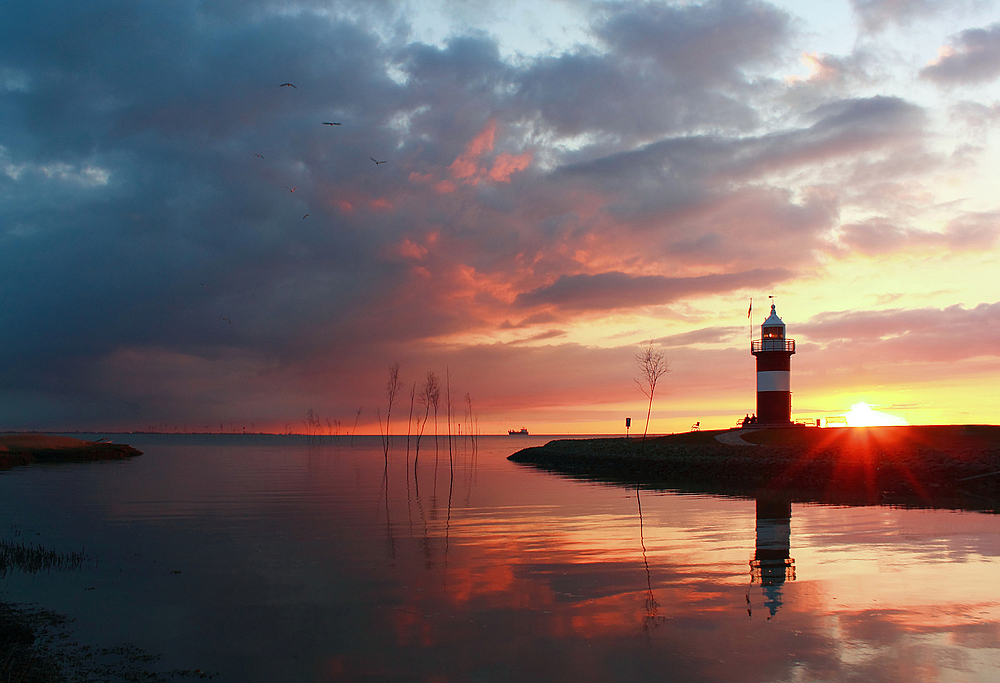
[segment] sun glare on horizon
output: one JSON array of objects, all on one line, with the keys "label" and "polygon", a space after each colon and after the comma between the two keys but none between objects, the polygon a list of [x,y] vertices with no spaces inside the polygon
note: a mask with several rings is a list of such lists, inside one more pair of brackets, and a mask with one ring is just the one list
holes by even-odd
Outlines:
[{"label": "sun glare on horizon", "polygon": [[878,426],[904,426],[909,424],[905,419],[872,409],[870,405],[864,402],[860,402],[852,405],[851,409],[845,416],[848,426],[855,427]]}]

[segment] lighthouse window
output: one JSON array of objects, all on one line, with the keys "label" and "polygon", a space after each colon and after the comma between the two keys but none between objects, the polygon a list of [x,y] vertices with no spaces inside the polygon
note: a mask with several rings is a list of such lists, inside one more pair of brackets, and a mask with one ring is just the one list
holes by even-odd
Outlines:
[{"label": "lighthouse window", "polygon": [[775,339],[783,337],[779,328],[765,328],[763,331],[763,338],[773,338]]}]

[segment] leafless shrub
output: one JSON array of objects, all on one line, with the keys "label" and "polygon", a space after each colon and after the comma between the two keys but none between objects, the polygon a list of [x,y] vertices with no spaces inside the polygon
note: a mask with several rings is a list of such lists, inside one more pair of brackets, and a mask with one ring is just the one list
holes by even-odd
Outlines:
[{"label": "leafless shrub", "polygon": [[643,444],[647,434],[654,394],[658,380],[665,374],[670,372],[669,361],[665,360],[663,352],[655,347],[651,339],[640,348],[640,353],[634,356],[641,376],[633,379],[637,386],[649,400],[646,423],[643,436]]}]

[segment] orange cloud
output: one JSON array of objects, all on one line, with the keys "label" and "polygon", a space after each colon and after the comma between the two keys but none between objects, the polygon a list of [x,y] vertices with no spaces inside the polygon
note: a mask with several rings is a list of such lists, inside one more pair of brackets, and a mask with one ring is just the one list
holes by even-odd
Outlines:
[{"label": "orange cloud", "polygon": [[513,174],[525,170],[533,161],[533,153],[529,151],[521,154],[503,152],[491,160],[487,156],[494,150],[498,126],[495,119],[491,119],[467,144],[464,149],[444,171],[448,177],[442,178],[436,172],[422,173],[414,171],[409,174],[408,179],[411,183],[430,186],[437,194],[447,194],[455,192],[460,184],[469,185],[477,185],[484,180],[496,182],[509,183]]},{"label": "orange cloud", "polygon": [[412,259],[419,260],[423,259],[427,254],[427,248],[414,243],[408,239],[404,239],[403,243],[398,247],[398,251],[401,256]]},{"label": "orange cloud", "polygon": [[479,162],[482,156],[493,150],[496,132],[496,119],[491,119],[482,130],[468,144],[462,154],[458,156],[448,168],[449,174],[455,179],[466,180],[472,184],[477,184],[479,179]]},{"label": "orange cloud", "polygon": [[[484,179],[500,182],[509,182],[512,175],[527,168],[533,159],[533,154],[529,152],[517,155],[506,152],[500,154],[491,162],[485,157],[493,151],[497,132],[497,124],[495,119],[491,119],[485,126],[466,146],[464,150],[446,169],[449,176],[463,184],[476,185]],[[458,186],[450,180],[442,180],[434,186],[436,191],[443,194],[453,192]],[[412,182],[427,183],[429,176],[418,174],[411,174],[410,178]]]},{"label": "orange cloud", "polygon": [[449,180],[442,180],[437,183],[434,187],[435,191],[441,194],[447,194],[455,191],[457,187],[455,183]]},{"label": "orange cloud", "polygon": [[526,169],[530,164],[533,158],[533,154],[530,151],[520,155],[513,155],[509,153],[502,153],[496,158],[488,175],[489,179],[499,182],[510,182],[510,177],[515,173]]}]

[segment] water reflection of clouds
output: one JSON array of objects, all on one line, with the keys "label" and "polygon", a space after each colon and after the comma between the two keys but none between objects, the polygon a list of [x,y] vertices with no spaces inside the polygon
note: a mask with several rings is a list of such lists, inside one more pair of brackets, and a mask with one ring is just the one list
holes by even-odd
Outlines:
[{"label": "water reflection of clouds", "polygon": [[[725,533],[684,533],[686,529],[658,529],[646,522],[645,544],[651,551],[652,590],[660,609],[655,627],[647,632],[661,648],[688,648],[691,659],[687,664],[700,680],[768,680],[759,673],[775,668],[779,678],[796,669],[808,677],[858,677],[868,680],[939,677],[946,671],[991,668],[980,650],[997,648],[996,603],[973,602],[949,614],[945,604],[949,598],[929,586],[941,578],[941,567],[923,568],[921,560],[936,552],[906,547],[913,539],[901,539],[891,530],[874,525],[869,551],[890,558],[896,569],[874,583],[867,576],[856,582],[851,567],[886,568],[864,559],[824,558],[809,546],[820,539],[804,534],[798,546],[789,521],[767,515],[763,526],[783,527],[784,534],[766,530],[764,545],[773,550],[774,539],[790,541],[797,554],[837,568],[818,578],[807,560],[799,563],[810,579],[797,585],[778,580],[762,581],[753,602],[769,607],[763,614],[778,618],[774,631],[758,632],[750,619],[740,626],[740,588],[720,575],[719,554],[707,539]],[[518,565],[512,590],[534,595],[543,602],[516,608],[551,612],[534,624],[552,637],[567,639],[567,649],[574,640],[601,640],[603,647],[621,647],[641,630],[648,613],[643,601],[642,569],[637,557],[630,557],[625,528],[627,516],[601,515],[585,516],[554,531],[540,518],[533,519],[535,528],[547,528],[538,539],[508,557]],[[850,520],[853,510],[802,506],[803,526],[816,529],[811,512],[841,516],[840,542],[854,552],[865,543],[855,534],[864,523]],[[754,674],[736,675],[725,667],[717,667],[699,637],[710,631],[726,662],[742,658],[759,666]],[[744,547],[742,562],[728,568],[738,580],[745,580],[746,555],[761,548],[760,536],[755,547]],[[773,649],[775,658],[761,661],[760,650],[747,648],[747,641]],[[988,578],[990,567],[967,561],[966,571]],[[872,608],[870,593],[893,602],[895,608]],[[661,655],[644,655],[645,665],[670,665]],[[822,537],[837,554],[837,535],[831,527]],[[891,588],[903,571],[910,575],[897,596]],[[547,563],[525,563],[528,558],[542,552],[553,560]],[[662,514],[651,495],[645,503],[648,510]],[[793,653],[795,662],[785,662],[785,653]],[[969,584],[954,590],[968,595]],[[688,540],[681,551],[678,536]],[[991,619],[990,624],[976,623],[976,619]],[[539,583],[548,589],[539,595]]]},{"label": "water reflection of clouds", "polygon": [[[132,592],[102,594],[101,608],[117,619],[116,603],[174,630],[196,624],[199,651],[219,651],[221,663],[248,681],[279,680],[283,671],[303,672],[289,658],[292,650],[331,676],[464,680],[474,679],[771,681],[778,680],[987,680],[999,672],[1000,609],[995,590],[999,537],[993,515],[791,504],[788,518],[767,514],[763,531],[755,501],[641,492],[642,528],[634,489],[586,484],[500,463],[456,471],[453,488],[443,466],[435,487],[430,459],[421,468],[420,501],[399,452],[390,463],[387,499],[381,453],[291,450],[178,453],[174,460],[154,449],[153,456],[101,478],[94,468],[75,478],[45,479],[56,519],[98,501],[111,528],[130,527],[152,550],[183,564],[182,576],[151,572]],[[794,559],[795,580],[751,584],[751,561],[763,548]],[[227,479],[224,472],[245,462],[254,466]],[[59,496],[75,485],[72,502]]]},{"label": "water reflection of clouds", "polygon": [[[943,549],[963,547],[945,513],[934,512],[909,520],[910,511],[796,506],[789,520],[777,520],[778,533],[796,557],[798,580],[752,585],[753,617],[743,611],[749,560],[759,548],[761,521],[754,522],[752,501],[645,494],[643,541],[650,570],[647,588],[632,492],[572,484],[553,495],[545,489],[545,505],[512,506],[456,520],[451,533],[469,545],[462,562],[507,562],[513,569],[485,580],[490,571],[468,568],[453,573],[444,592],[468,619],[486,618],[499,624],[528,623],[533,634],[513,650],[498,646],[499,651],[538,666],[546,658],[562,662],[557,679],[597,680],[620,674],[616,666],[627,660],[631,679],[685,670],[687,680],[771,680],[791,677],[839,679],[894,680],[909,676],[923,679],[969,668],[992,670],[981,651],[996,648],[996,605],[977,601],[946,616],[949,597],[969,596],[970,583],[954,587],[955,596],[927,595],[958,556]],[[995,574],[969,553],[960,553],[964,572],[984,578]],[[927,544],[936,523],[953,535]],[[970,619],[969,610],[992,622],[985,628]],[[500,642],[515,637],[501,628],[493,634]],[[651,591],[656,605],[651,628],[648,596]],[[437,599],[425,593],[420,600],[431,606]],[[639,649],[642,634],[653,648]],[[593,509],[579,505],[583,495]]]}]

